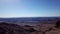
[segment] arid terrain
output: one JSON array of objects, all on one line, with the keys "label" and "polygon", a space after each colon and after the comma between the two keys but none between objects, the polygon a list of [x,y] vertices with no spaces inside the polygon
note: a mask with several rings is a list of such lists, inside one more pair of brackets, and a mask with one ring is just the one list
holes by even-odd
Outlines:
[{"label": "arid terrain", "polygon": [[[26,24],[22,26],[22,25],[13,24],[9,24],[5,22],[1,23],[0,24],[0,34],[58,34],[60,30],[60,29],[56,29],[54,26],[56,25],[54,24],[36,24],[30,25],[32,24]],[[58,32],[57,33],[57,31],[58,31]]]},{"label": "arid terrain", "polygon": [[[40,20],[38,19],[37,18],[35,19],[35,18],[32,21],[28,19],[23,19],[24,20],[20,19],[20,21],[22,20],[22,22],[20,22],[17,20],[17,22],[16,21],[14,21],[15,19],[13,19],[13,21],[11,19],[0,19],[0,34],[60,34],[60,20],[59,19],[53,19],[53,20],[51,20],[52,18],[47,20],[45,19],[45,20]],[[7,21],[9,21],[7,22]],[[10,22],[11,21],[11,23]],[[30,18],[31,19],[31,18]],[[13,23],[12,22],[13,22]],[[15,22],[15,23],[14,23]]]}]

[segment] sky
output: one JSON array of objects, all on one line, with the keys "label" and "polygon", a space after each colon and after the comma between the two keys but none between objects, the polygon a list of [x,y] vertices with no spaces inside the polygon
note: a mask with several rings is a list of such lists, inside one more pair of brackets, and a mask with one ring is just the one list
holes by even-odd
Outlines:
[{"label": "sky", "polygon": [[60,15],[60,0],[0,0],[0,17],[4,18],[11,17],[59,17]]}]

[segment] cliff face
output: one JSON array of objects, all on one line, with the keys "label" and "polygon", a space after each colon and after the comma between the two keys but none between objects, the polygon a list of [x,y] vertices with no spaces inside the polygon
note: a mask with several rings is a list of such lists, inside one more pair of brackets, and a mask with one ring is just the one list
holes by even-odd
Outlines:
[{"label": "cliff face", "polygon": [[0,23],[0,34],[28,34],[37,30],[32,29],[34,28],[26,29],[21,26],[16,24],[12,24],[4,23]]},{"label": "cliff face", "polygon": [[24,28],[18,25],[14,24],[2,23],[0,23],[0,33],[3,34],[3,33],[6,34],[19,34],[19,33],[23,34],[24,30],[25,32]]}]

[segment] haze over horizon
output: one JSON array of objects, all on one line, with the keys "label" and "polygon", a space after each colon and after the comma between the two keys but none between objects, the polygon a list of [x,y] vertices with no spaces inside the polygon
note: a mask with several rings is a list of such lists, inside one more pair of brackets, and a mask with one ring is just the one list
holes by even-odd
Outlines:
[{"label": "haze over horizon", "polygon": [[60,17],[60,0],[0,0],[0,17],[5,18],[18,17]]}]

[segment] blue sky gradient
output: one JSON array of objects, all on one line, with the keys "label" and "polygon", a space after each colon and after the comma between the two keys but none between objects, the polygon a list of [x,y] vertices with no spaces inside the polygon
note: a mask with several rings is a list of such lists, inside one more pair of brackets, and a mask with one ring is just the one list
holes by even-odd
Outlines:
[{"label": "blue sky gradient", "polygon": [[60,16],[60,0],[0,0],[0,17],[5,17],[3,18],[8,17],[51,17],[58,16],[56,17]]}]

